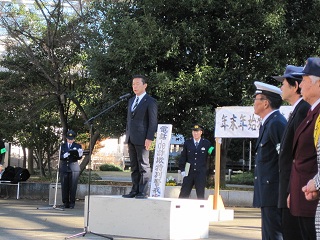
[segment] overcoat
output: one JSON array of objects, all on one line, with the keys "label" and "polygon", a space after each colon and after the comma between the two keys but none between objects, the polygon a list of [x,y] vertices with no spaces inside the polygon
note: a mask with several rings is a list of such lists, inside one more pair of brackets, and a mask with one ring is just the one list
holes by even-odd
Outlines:
[{"label": "overcoat", "polygon": [[290,211],[293,216],[308,217],[315,217],[316,208],[319,201],[307,201],[302,190],[301,190],[303,186],[307,185],[308,181],[314,177],[317,173],[318,169],[317,162],[317,155],[313,136],[315,123],[318,116],[320,112],[320,104],[318,104],[313,110],[308,113],[306,117],[301,123],[297,129],[294,136],[293,145],[293,149],[294,159],[293,161],[290,179]]},{"label": "overcoat", "polygon": [[265,120],[264,124],[260,128],[259,132],[259,136],[256,143],[255,150],[256,151],[255,156],[254,184],[254,191],[253,206],[261,208],[262,207],[266,207],[277,206],[279,189],[279,168],[278,161],[279,157],[277,149],[281,141],[284,132],[285,126],[287,122],[284,116],[277,109]]},{"label": "overcoat", "polygon": [[287,125],[284,132],[283,137],[280,144],[279,161],[279,195],[278,208],[287,208],[287,199],[289,191],[289,186],[290,176],[293,160],[293,156],[292,149],[294,134],[296,130],[300,124],[306,116],[308,111],[310,107],[309,103],[308,103],[302,99],[296,106],[292,113],[290,114]]}]

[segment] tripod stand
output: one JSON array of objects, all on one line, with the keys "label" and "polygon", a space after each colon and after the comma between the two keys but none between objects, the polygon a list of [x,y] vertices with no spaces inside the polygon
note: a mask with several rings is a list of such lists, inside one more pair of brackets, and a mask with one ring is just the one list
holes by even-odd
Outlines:
[{"label": "tripod stand", "polygon": [[65,210],[63,208],[59,208],[56,206],[57,200],[57,192],[58,186],[59,172],[60,156],[61,150],[61,146],[60,144],[59,150],[57,170],[56,178],[55,189],[54,199],[54,203],[52,207],[39,207],[36,209],[41,210],[49,210],[51,209],[63,211]]},{"label": "tripod stand", "polygon": [[90,205],[90,196],[91,176],[91,172],[92,166],[91,168],[92,163],[91,159],[93,146],[92,145],[93,126],[93,122],[95,119],[103,114],[117,105],[121,102],[127,99],[130,95],[131,94],[127,94],[122,97],[120,97],[120,101],[119,101],[115,103],[111,106],[101,112],[84,123],[85,124],[90,124],[90,132],[89,161],[88,166],[89,164],[88,184],[88,188],[87,205],[86,224],[84,227],[84,231],[71,236],[65,238],[65,239],[76,238],[74,237],[84,236],[88,233],[90,233],[99,236],[109,239],[113,240],[113,238],[112,237],[101,234],[95,233],[91,231],[88,230],[89,226]]}]

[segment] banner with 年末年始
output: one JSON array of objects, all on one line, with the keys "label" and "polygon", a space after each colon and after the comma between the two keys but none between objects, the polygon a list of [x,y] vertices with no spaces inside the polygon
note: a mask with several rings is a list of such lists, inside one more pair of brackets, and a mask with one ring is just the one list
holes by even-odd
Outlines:
[{"label": "banner with \u5e74\u672b\u5e74\u59cb", "polygon": [[[236,106],[231,106],[229,107],[221,107],[216,109],[215,126],[215,137],[226,138],[258,138],[259,130],[262,119],[258,115],[254,114],[253,106],[242,107]],[[281,114],[283,114],[287,120],[292,110],[292,106],[281,106],[279,110]]]}]

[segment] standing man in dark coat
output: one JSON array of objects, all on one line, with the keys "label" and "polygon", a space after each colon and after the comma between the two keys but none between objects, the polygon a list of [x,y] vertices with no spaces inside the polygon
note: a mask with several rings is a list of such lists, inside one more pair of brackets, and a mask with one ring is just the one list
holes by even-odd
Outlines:
[{"label": "standing man in dark coat", "polygon": [[293,162],[293,158],[292,149],[294,134],[297,128],[306,116],[309,109],[310,109],[310,105],[301,98],[301,90],[299,86],[303,77],[299,76],[293,76],[292,73],[302,71],[303,67],[297,67],[292,65],[288,65],[283,76],[274,76],[274,78],[282,83],[281,89],[282,91],[282,99],[290,104],[293,108],[288,120],[280,145],[279,160],[279,193],[278,206],[282,212],[282,223],[281,221],[283,236],[283,240],[299,240],[303,239],[300,229],[298,218],[291,214],[287,205],[287,199],[289,192],[289,183],[291,170]]},{"label": "standing man in dark coat", "polygon": [[132,86],[133,92],[137,95],[128,101],[127,123],[126,130],[126,139],[125,141],[128,145],[131,170],[132,171],[131,176],[133,186],[129,194],[122,195],[125,198],[141,198],[139,199],[147,198],[148,184],[151,174],[149,159],[149,150],[155,134],[157,130],[157,115],[158,109],[156,100],[146,93],[147,83],[147,78],[142,75],[134,75],[132,82]]},{"label": "standing man in dark coat", "polygon": [[75,142],[76,133],[72,130],[69,130],[66,135],[67,142],[61,145],[60,156],[59,170],[60,174],[61,185],[62,195],[62,200],[65,208],[74,208],[75,204],[76,194],[78,181],[80,173],[80,167],[77,161],[82,158],[83,152],[81,145],[76,143]]},{"label": "standing man in dark coat", "polygon": [[[179,198],[189,198],[193,186],[195,186],[197,197],[199,199],[204,199],[205,193],[207,167],[208,155],[211,154],[214,148],[211,144],[209,140],[202,138],[201,137],[204,128],[199,125],[194,125],[192,129],[192,134],[193,138],[186,140],[183,147],[183,151],[181,152],[181,156],[179,160],[179,168],[183,177],[183,181],[180,193]],[[186,170],[186,163],[189,166]]]},{"label": "standing man in dark coat", "polygon": [[303,239],[316,239],[315,217],[318,201],[307,201],[303,192],[302,189],[308,182],[311,179],[317,174],[318,165],[317,164],[317,154],[314,139],[314,134],[315,124],[320,112],[320,58],[308,58],[307,62],[302,72],[296,74],[304,77],[300,84],[301,92],[304,100],[308,102],[311,106],[306,118],[302,122],[295,132],[293,144],[294,161],[292,167],[290,182],[290,194],[288,197],[288,204],[291,214],[298,217],[301,231],[302,231]]},{"label": "standing man in dark coat", "polygon": [[254,193],[253,206],[261,208],[262,234],[262,240],[282,240],[281,221],[281,210],[277,207],[279,191],[279,178],[278,151],[285,127],[287,122],[284,116],[280,113],[279,109],[282,102],[280,89],[271,85],[259,82],[255,82],[256,89],[254,103],[254,113],[258,115],[262,120],[259,132],[259,136],[256,143],[255,152],[256,150],[255,164]]},{"label": "standing man in dark coat", "polygon": [[[307,185],[303,187],[302,191],[303,191],[307,200],[317,202],[318,204],[316,211],[315,220],[316,235],[317,239],[320,239],[320,204],[319,200],[320,182],[320,123],[320,116],[319,114],[315,123],[314,132],[314,143],[316,147],[317,153],[317,157],[318,169],[317,173],[313,178],[308,181]],[[311,81],[317,84],[312,88],[314,97],[319,99],[317,101],[319,106],[320,92],[320,58],[317,58],[308,60],[307,65],[303,71],[304,75],[303,80],[304,82],[302,87],[308,89],[308,85],[310,84],[309,80],[313,80]],[[306,96],[311,94],[305,93]]]}]

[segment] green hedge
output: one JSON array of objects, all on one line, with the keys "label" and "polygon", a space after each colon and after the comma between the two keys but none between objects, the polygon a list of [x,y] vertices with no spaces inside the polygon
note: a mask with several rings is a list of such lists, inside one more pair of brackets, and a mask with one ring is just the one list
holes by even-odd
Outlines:
[{"label": "green hedge", "polygon": [[123,169],[118,166],[111,164],[104,164],[99,167],[100,171],[123,171]]},{"label": "green hedge", "polygon": [[254,174],[251,172],[245,172],[243,173],[231,175],[231,179],[226,183],[233,184],[238,184],[249,185],[253,185],[254,183]]}]

